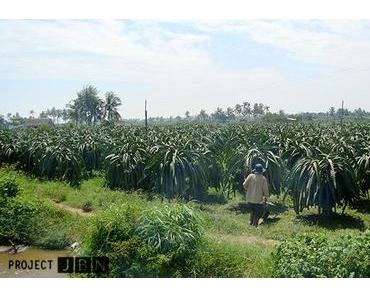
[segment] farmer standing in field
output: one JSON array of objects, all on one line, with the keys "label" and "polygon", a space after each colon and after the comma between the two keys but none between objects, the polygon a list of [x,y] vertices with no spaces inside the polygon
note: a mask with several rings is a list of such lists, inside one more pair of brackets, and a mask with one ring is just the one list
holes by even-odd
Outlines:
[{"label": "farmer standing in field", "polygon": [[256,164],[254,169],[251,174],[248,175],[243,184],[243,186],[246,191],[246,198],[249,205],[251,209],[250,224],[257,227],[259,220],[263,214],[265,206],[267,202],[267,198],[269,197],[269,193],[267,179],[263,174],[264,170],[262,164]]}]

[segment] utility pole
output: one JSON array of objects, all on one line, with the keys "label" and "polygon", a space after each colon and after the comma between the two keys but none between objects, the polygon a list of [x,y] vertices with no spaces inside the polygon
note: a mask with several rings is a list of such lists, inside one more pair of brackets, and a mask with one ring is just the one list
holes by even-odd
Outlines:
[{"label": "utility pole", "polygon": [[145,126],[148,127],[147,114],[147,100],[145,100]]},{"label": "utility pole", "polygon": [[341,115],[340,123],[341,127],[341,130],[343,130],[343,124],[344,110],[344,100],[342,100]]}]

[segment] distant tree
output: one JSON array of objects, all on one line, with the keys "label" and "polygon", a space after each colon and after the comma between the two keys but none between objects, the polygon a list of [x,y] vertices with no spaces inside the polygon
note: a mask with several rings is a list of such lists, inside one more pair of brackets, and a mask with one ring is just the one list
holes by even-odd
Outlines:
[{"label": "distant tree", "polygon": [[25,119],[20,116],[18,112],[16,112],[16,114],[10,117],[10,121],[11,125],[15,126],[20,125],[24,123]]},{"label": "distant tree", "polygon": [[69,119],[69,114],[68,109],[63,109],[62,112],[62,120],[66,123]]},{"label": "distant tree", "polygon": [[331,117],[334,117],[335,115],[335,108],[334,107],[330,107],[329,113]]},{"label": "distant tree", "polygon": [[62,119],[63,115],[63,110],[61,109],[56,109],[56,117],[57,123],[59,123],[59,119]]},{"label": "distant tree", "polygon": [[218,107],[215,112],[211,114],[211,116],[214,120],[222,122],[225,122],[227,119],[227,115],[223,110],[222,108]]},{"label": "distant tree", "polygon": [[77,92],[77,98],[73,100],[68,106],[69,110],[70,118],[77,123],[85,122],[89,125],[95,124],[103,118],[104,108],[103,110],[104,105],[102,100],[98,97],[98,89],[90,85],[83,88],[81,91]]},{"label": "distant tree", "polygon": [[67,109],[68,117],[73,123],[78,124],[82,123],[83,121],[82,112],[83,114],[82,103],[82,102],[77,100],[73,100],[68,104],[67,105]]},{"label": "distant tree", "polygon": [[199,113],[197,117],[199,120],[205,120],[209,117],[205,110],[202,109]]},{"label": "distant tree", "polygon": [[243,102],[242,107],[242,116],[244,117],[248,116],[250,119],[251,113],[251,104],[248,102]]},{"label": "distant tree", "polygon": [[53,108],[50,110],[49,109],[46,111],[49,117],[50,115],[51,117],[53,122],[55,123],[56,121],[57,115],[57,111],[55,107],[51,107]]},{"label": "distant tree", "polygon": [[30,118],[34,118],[34,112],[35,114],[34,110],[31,110],[30,113]]},{"label": "distant tree", "polygon": [[228,120],[230,121],[235,119],[235,116],[233,108],[229,107],[228,107],[226,111],[226,115]]},{"label": "distant tree", "polygon": [[[348,116],[350,113],[348,109],[346,108],[344,108],[343,111],[343,116]],[[341,117],[342,115],[342,108],[339,108],[336,113],[338,117]]]},{"label": "distant tree", "polygon": [[353,114],[357,117],[363,118],[366,114],[366,111],[360,108],[356,109],[353,111]]},{"label": "distant tree", "polygon": [[103,118],[106,119],[111,122],[120,120],[121,116],[118,111],[118,108],[121,104],[121,99],[113,92],[107,92],[105,95],[105,100],[103,108],[104,112],[103,113]]},{"label": "distant tree", "polygon": [[185,114],[186,119],[189,119],[190,117],[190,112],[188,111],[186,111]]},{"label": "distant tree", "polygon": [[9,121],[12,115],[12,113],[7,113],[7,118]]},{"label": "distant tree", "polygon": [[2,115],[0,115],[0,126],[5,126],[6,125],[6,121],[4,116]]},{"label": "distant tree", "polygon": [[255,118],[259,115],[263,115],[264,113],[264,105],[261,103],[255,103],[253,107],[252,113],[254,118]]},{"label": "distant tree", "polygon": [[48,115],[46,111],[42,111],[39,115],[39,119],[44,119],[48,118]]},{"label": "distant tree", "polygon": [[238,117],[242,116],[242,113],[243,109],[241,105],[240,104],[236,104],[234,108],[234,112],[236,117]]}]

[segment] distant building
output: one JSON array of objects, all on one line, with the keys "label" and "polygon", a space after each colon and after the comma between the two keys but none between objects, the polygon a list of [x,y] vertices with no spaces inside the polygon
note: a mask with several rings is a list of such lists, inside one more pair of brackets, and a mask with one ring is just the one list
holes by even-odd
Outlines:
[{"label": "distant building", "polygon": [[52,120],[47,118],[38,119],[30,118],[29,119],[25,119],[24,127],[31,127],[48,126],[54,126],[54,124]]}]

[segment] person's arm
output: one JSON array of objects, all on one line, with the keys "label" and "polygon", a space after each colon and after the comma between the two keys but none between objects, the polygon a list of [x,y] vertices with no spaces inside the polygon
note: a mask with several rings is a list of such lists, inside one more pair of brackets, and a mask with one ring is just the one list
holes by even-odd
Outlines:
[{"label": "person's arm", "polygon": [[243,183],[243,186],[245,190],[247,190],[249,183],[250,179],[250,175],[248,175],[248,176]]},{"label": "person's arm", "polygon": [[267,179],[265,177],[263,184],[263,194],[265,202],[266,203],[269,196],[269,191]]}]

